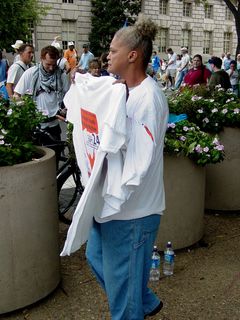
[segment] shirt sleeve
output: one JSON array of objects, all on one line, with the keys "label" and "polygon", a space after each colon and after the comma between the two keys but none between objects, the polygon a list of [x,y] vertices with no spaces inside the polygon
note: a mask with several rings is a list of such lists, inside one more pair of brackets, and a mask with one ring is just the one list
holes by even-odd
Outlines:
[{"label": "shirt sleeve", "polygon": [[14,87],[14,92],[18,93],[18,94],[22,95],[26,94],[26,92],[30,89],[31,85],[31,78],[30,74],[29,70],[25,71],[18,82],[15,88]]}]

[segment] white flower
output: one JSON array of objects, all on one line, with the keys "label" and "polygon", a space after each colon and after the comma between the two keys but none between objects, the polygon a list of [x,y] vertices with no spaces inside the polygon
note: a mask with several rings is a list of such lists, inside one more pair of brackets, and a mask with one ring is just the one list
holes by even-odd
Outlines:
[{"label": "white flower", "polygon": [[4,140],[0,140],[0,145],[4,145],[5,141],[4,143]]},{"label": "white flower", "polygon": [[196,96],[196,95],[191,98],[192,101],[196,101],[202,99],[202,97]]},{"label": "white flower", "polygon": [[202,121],[206,123],[209,123],[209,119],[207,117],[202,120]]},{"label": "white flower", "polygon": [[209,150],[209,148],[208,147],[204,147],[203,150],[203,151],[207,153]]},{"label": "white flower", "polygon": [[186,137],[185,136],[181,136],[180,139],[181,141],[185,141],[186,139]]},{"label": "white flower", "polygon": [[167,127],[168,125],[168,128],[175,128],[176,127],[175,123],[168,123]]},{"label": "white flower", "polygon": [[218,90],[219,91],[224,91],[224,89],[220,87]]},{"label": "white flower", "polygon": [[203,109],[198,109],[197,112],[199,113],[203,113]]},{"label": "white flower", "polygon": [[7,133],[8,132],[4,129],[1,130],[1,131],[3,135],[6,135]]},{"label": "white flower", "polygon": [[189,129],[187,126],[184,126],[183,129],[186,133]]},{"label": "white flower", "polygon": [[219,144],[215,146],[214,149],[219,151],[223,151],[224,150],[224,146],[220,144]]},{"label": "white flower", "polygon": [[215,88],[221,88],[221,84],[217,85],[216,84]]},{"label": "white flower", "polygon": [[213,108],[211,112],[214,113],[218,112],[218,109],[217,108]]},{"label": "white flower", "polygon": [[216,136],[213,140],[213,144],[218,145],[219,143],[218,137],[217,139]]},{"label": "white flower", "polygon": [[228,108],[227,110],[226,108],[222,110],[222,113],[225,114],[228,112]]},{"label": "white flower", "polygon": [[214,99],[209,99],[210,102],[214,102]]},{"label": "white flower", "polygon": [[2,135],[0,135],[0,139],[4,139],[4,136]]},{"label": "white flower", "polygon": [[235,108],[233,111],[234,114],[238,114],[240,110],[238,109],[240,108]]},{"label": "white flower", "polygon": [[13,110],[11,109],[10,108],[7,112],[7,114],[8,116],[12,114]]},{"label": "white flower", "polygon": [[232,100],[231,99],[227,99],[226,102],[227,103],[231,102]]},{"label": "white flower", "polygon": [[20,101],[16,101],[16,105],[19,106],[20,106],[24,105],[24,101],[22,100],[18,100]]}]

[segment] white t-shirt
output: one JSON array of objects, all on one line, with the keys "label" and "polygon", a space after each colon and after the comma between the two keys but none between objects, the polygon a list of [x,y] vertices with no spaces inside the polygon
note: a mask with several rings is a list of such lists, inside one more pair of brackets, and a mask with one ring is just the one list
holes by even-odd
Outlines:
[{"label": "white t-shirt", "polygon": [[28,67],[25,63],[20,60],[16,61],[18,62],[13,63],[10,67],[8,71],[7,83],[12,83],[15,87],[19,81],[21,77],[28,68]]},{"label": "white t-shirt", "polygon": [[139,218],[154,214],[161,214],[165,208],[165,198],[163,180],[163,156],[164,138],[167,126],[168,118],[168,104],[165,96],[157,84],[149,75],[141,84],[130,90],[127,102],[127,140],[125,146],[121,149],[124,156],[124,164],[121,184],[132,191],[127,201],[122,204],[120,212],[105,218],[100,214],[94,216],[99,223],[111,220],[126,220]]},{"label": "white t-shirt", "polygon": [[[35,98],[38,110],[43,112],[43,113],[49,117],[51,117],[55,116],[59,108],[59,103],[61,102],[64,95],[68,90],[69,88],[69,83],[67,75],[63,72],[61,78],[62,79],[63,87],[63,91],[60,93],[53,91],[49,93],[43,91]],[[38,68],[34,66],[34,67],[29,68],[23,75],[14,90],[14,92],[19,93],[17,94],[23,95],[27,93],[31,94],[30,89],[32,86],[33,73],[35,72],[35,68]]]},{"label": "white t-shirt", "polygon": [[184,54],[182,57],[181,62],[181,71],[187,70],[188,68],[188,67],[190,60],[190,56],[188,54]]},{"label": "white t-shirt", "polygon": [[[174,54],[168,54],[169,59],[167,68],[168,70],[175,69],[176,69],[176,61],[177,57],[176,53],[172,53]],[[169,62],[174,62],[170,64],[169,63]]]},{"label": "white t-shirt", "polygon": [[[89,232],[93,222],[93,217],[96,212],[103,212],[108,215],[118,212],[122,203],[127,199],[124,191],[121,187],[122,165],[122,155],[119,148],[124,144],[126,137],[126,89],[124,84],[117,84],[113,85],[114,79],[110,77],[94,77],[88,74],[76,74],[75,83],[71,87],[64,100],[67,110],[67,119],[74,124],[73,134],[73,138],[76,155],[83,179],[86,186],[84,191],[73,216],[73,220],[68,232],[66,241],[61,255],[69,254],[78,249],[88,238]],[[105,204],[107,204],[107,210],[105,210]]]}]

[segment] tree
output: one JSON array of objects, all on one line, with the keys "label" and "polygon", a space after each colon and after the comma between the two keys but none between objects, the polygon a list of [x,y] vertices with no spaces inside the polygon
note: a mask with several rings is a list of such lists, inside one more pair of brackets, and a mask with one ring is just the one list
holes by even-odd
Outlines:
[{"label": "tree", "polygon": [[223,0],[229,9],[232,13],[234,17],[235,21],[236,30],[237,36],[237,40],[236,57],[239,52],[240,54],[240,1],[238,0]]},{"label": "tree", "polygon": [[95,56],[100,56],[101,54],[109,49],[109,45],[116,31],[122,27],[126,24],[132,24],[135,20],[136,15],[140,12],[141,8],[141,0],[118,0],[120,1],[112,0],[91,0],[92,6],[92,19],[91,17],[92,27],[91,32],[89,36],[90,46]]},{"label": "tree", "polygon": [[50,7],[40,5],[39,0],[24,0],[26,1],[18,0],[6,0],[1,2],[0,28],[0,48],[4,48],[8,49],[11,48],[11,44],[15,43],[16,39],[20,39],[26,41],[30,34],[29,24],[31,23],[35,24],[40,21],[41,16],[45,15]]}]

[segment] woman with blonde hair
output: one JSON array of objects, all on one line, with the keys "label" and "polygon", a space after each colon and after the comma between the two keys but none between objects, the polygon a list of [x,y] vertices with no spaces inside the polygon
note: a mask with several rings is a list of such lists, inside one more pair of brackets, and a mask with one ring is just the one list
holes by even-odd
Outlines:
[{"label": "woman with blonde hair", "polygon": [[125,82],[129,92],[129,96],[126,104],[127,112],[127,125],[128,131],[126,143],[122,150],[124,164],[122,181],[131,192],[129,197],[122,205],[119,212],[104,219],[101,213],[96,213],[94,222],[87,245],[87,259],[99,282],[107,294],[112,320],[140,320],[158,313],[164,305],[148,286],[149,273],[151,265],[151,255],[160,222],[161,215],[165,207],[163,180],[163,151],[164,139],[168,118],[168,110],[166,98],[156,82],[146,72],[152,53],[152,43],[157,32],[157,26],[150,19],[140,15],[135,24],[117,31],[111,43],[108,58],[108,72],[121,77]]}]

